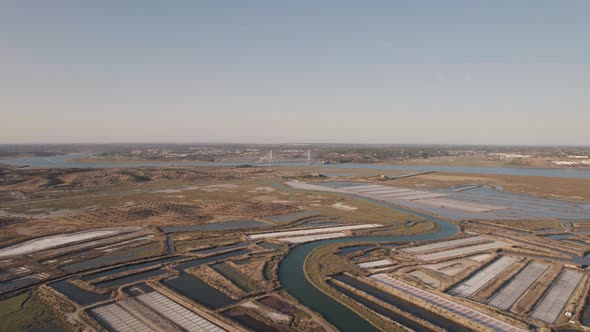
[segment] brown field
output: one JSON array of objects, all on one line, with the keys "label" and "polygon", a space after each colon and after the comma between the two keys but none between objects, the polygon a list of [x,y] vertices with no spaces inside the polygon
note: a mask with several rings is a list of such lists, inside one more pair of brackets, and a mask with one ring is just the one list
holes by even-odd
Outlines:
[{"label": "brown field", "polygon": [[590,202],[590,179],[577,179],[525,176],[494,175],[472,174],[448,173],[434,173],[399,179],[391,181],[391,185],[426,187],[448,187],[456,185],[469,184],[484,184],[500,186],[509,191],[528,194],[533,196],[557,199]]}]

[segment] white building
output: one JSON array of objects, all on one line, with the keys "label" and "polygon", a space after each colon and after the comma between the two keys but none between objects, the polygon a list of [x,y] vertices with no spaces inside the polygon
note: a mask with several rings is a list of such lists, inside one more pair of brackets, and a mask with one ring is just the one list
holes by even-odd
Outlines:
[{"label": "white building", "polygon": [[554,164],[560,166],[574,166],[578,163],[574,161],[553,161]]},{"label": "white building", "polygon": [[530,156],[531,155],[527,155],[508,153],[495,153],[491,155],[493,155],[498,156],[502,158],[529,158]]}]

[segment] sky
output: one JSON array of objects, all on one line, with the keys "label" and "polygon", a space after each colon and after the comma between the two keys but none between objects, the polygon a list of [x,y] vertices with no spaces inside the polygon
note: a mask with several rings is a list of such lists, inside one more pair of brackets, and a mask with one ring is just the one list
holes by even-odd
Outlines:
[{"label": "sky", "polygon": [[0,143],[148,142],[349,143],[424,144],[589,145],[590,137],[590,1],[503,0],[499,1],[394,1],[301,0],[295,1],[197,1],[90,1],[0,0]]}]

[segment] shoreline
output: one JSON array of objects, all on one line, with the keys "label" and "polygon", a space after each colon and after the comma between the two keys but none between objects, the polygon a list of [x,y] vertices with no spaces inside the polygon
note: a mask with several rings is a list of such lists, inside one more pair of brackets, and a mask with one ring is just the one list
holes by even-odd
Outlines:
[{"label": "shoreline", "polygon": [[[590,166],[573,166],[529,165],[511,165],[504,163],[497,163],[493,161],[488,162],[484,161],[478,161],[452,162],[447,163],[441,162],[428,163],[428,159],[424,159],[425,163],[420,159],[410,159],[412,160],[394,161],[382,161],[371,163],[355,163],[357,162],[318,164],[312,164],[312,166],[319,167],[331,167],[338,168],[338,166],[348,165],[355,164],[353,165],[381,166],[388,167],[392,166],[411,167],[452,167],[475,168],[487,168],[542,169],[585,170],[590,171]],[[125,158],[107,158],[84,157],[68,159],[68,161],[85,164],[119,164],[123,163],[128,164],[162,164],[166,163],[177,164],[201,164],[203,165],[221,163],[232,164],[254,164],[247,162],[241,162],[240,160],[226,159],[211,161],[176,159],[147,159]],[[0,161],[3,159],[16,159],[8,157],[9,158],[0,157]],[[281,161],[278,159],[279,166]],[[32,156],[26,158],[34,157]]]}]

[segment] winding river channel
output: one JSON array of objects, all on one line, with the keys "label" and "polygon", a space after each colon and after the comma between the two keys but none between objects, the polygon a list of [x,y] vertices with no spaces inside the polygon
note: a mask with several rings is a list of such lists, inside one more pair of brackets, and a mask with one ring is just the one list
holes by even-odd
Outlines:
[{"label": "winding river channel", "polygon": [[279,279],[282,287],[303,304],[322,315],[331,324],[341,331],[380,331],[353,311],[316,288],[305,276],[304,267],[305,261],[309,254],[315,249],[322,246],[334,243],[365,242],[378,243],[421,241],[443,239],[457,234],[458,230],[457,226],[447,221],[427,215],[373,200],[368,200],[374,203],[386,206],[396,210],[421,217],[437,224],[438,228],[435,233],[405,236],[356,237],[325,240],[307,243],[294,247],[281,262],[279,268]]}]

